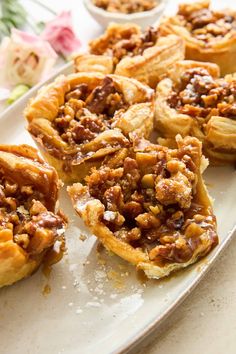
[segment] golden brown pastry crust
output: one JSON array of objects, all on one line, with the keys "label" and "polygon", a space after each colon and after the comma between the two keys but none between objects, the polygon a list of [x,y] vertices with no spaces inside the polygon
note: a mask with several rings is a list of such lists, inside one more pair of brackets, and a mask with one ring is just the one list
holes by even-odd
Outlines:
[{"label": "golden brown pastry crust", "polygon": [[[186,47],[186,59],[216,63],[220,68],[222,76],[236,71],[236,63],[235,59],[236,51],[236,32],[235,27],[228,32],[222,29],[223,32],[216,33],[211,37],[204,40],[204,32],[207,27],[210,33],[221,30],[217,24],[215,27],[215,20],[210,18],[210,17],[207,12],[209,10],[210,2],[211,1],[206,0],[189,4],[181,4],[179,7],[179,14],[173,17],[165,18],[162,22],[160,27],[163,34],[174,34],[180,36],[185,41]],[[233,17],[236,24],[236,12],[228,10],[220,12],[212,12],[214,19],[214,13],[218,17],[222,16]],[[193,25],[186,24],[185,18],[189,18],[194,19],[194,25],[199,33],[199,37],[192,35],[190,28]],[[226,27],[230,25],[226,22]],[[210,20],[206,19],[208,15]]]},{"label": "golden brown pastry crust", "polygon": [[115,71],[116,74],[135,78],[140,81],[148,85],[153,88],[155,88],[158,82],[165,76],[167,72],[173,65],[176,61],[184,59],[184,46],[183,42],[181,38],[174,35],[169,35],[164,37],[160,37],[156,42],[155,46],[148,48],[144,51],[142,55],[133,57],[124,57],[117,65]]},{"label": "golden brown pastry crust", "polygon": [[[114,75],[110,75],[106,76],[98,73],[79,73],[66,76],[60,76],[51,84],[41,89],[36,97],[31,100],[25,111],[25,116],[29,123],[28,129],[38,145],[42,153],[49,163],[55,167],[58,172],[61,179],[66,182],[79,181],[86,176],[91,166],[99,166],[106,155],[112,153],[118,149],[127,145],[129,133],[134,131],[147,137],[151,132],[153,128],[154,100],[152,90],[146,86],[135,80]],[[88,92],[92,91],[91,95],[102,87],[105,95],[109,87],[113,90],[112,99],[123,99],[125,108],[117,111],[113,115],[112,122],[108,129],[104,129],[88,141],[71,145],[70,141],[63,140],[54,124],[60,110],[60,106],[68,106],[69,104],[65,103],[65,96],[80,86],[86,85]],[[80,100],[74,101],[70,101],[72,106],[82,104],[83,114],[87,116],[90,121],[98,119],[93,115],[97,112],[90,112],[94,104],[101,104],[101,95],[99,99],[93,97],[88,104],[86,100],[85,104]],[[112,109],[115,107],[116,102],[111,101],[108,106]],[[102,119],[105,125],[106,119],[100,118],[100,125]],[[71,109],[69,106],[69,111],[66,115],[71,114]],[[72,109],[72,116],[76,111]],[[73,123],[77,124],[80,118]],[[87,129],[84,133],[90,133]],[[78,150],[80,154],[78,158]]]},{"label": "golden brown pastry crust", "polygon": [[210,119],[210,120],[206,126],[205,131],[206,136],[204,150],[207,156],[208,155],[212,162],[216,164],[220,164],[235,163],[236,161],[236,121],[225,117],[215,116]]},{"label": "golden brown pastry crust", "polygon": [[[175,61],[184,59],[184,43],[182,39],[174,35],[169,35],[164,37],[159,37],[157,30],[156,32],[154,42],[155,43],[151,43],[153,35],[147,31],[155,31],[155,29],[147,30],[146,34],[142,34],[141,29],[136,25],[131,23],[122,25],[118,24],[113,24],[109,25],[105,33],[100,37],[90,42],[90,50],[93,55],[86,55],[75,58],[75,67],[77,71],[96,71],[110,73],[112,67],[111,60],[113,63],[115,74],[137,79],[141,82],[155,88],[157,83],[166,73],[171,67]],[[140,53],[133,53],[135,42],[140,46]],[[112,49],[113,45],[117,47],[114,52]],[[142,44],[144,48],[141,50]]]},{"label": "golden brown pastry crust", "polygon": [[[170,98],[173,94],[175,86],[180,82],[180,78],[189,70],[193,70],[197,68],[205,69],[215,81],[217,83],[219,79],[219,69],[216,64],[191,61],[185,61],[177,62],[170,73],[169,77],[161,81],[157,86],[156,92],[155,113],[155,127],[159,132],[161,137],[167,138],[163,143],[168,146],[172,146],[172,141],[179,132],[182,136],[192,135],[200,139],[203,143],[204,152],[211,160],[211,162],[218,164],[234,163],[236,160],[236,123],[233,116],[231,117],[219,116],[218,111],[211,110],[209,117],[201,117],[201,114],[196,117],[189,114],[180,112],[178,108],[170,104]],[[224,80],[231,83],[235,80],[234,76],[228,75]],[[224,101],[225,97],[219,99],[219,103]],[[205,97],[203,92],[201,97]]]},{"label": "golden brown pastry crust", "polygon": [[[212,211],[211,203],[201,176],[201,144],[197,139],[188,137],[183,139],[178,135],[177,140],[178,150],[172,150],[143,141],[138,140],[135,150],[120,152],[118,157],[114,158],[99,170],[94,172],[86,179],[88,185],[77,183],[67,189],[76,211],[94,235],[98,237],[105,247],[145,272],[149,278],[160,278],[166,276],[171,272],[190,265],[209,252],[218,243],[215,218]],[[156,198],[149,207],[144,190],[146,188],[155,188],[147,185],[153,175],[149,174],[151,165],[154,171],[158,167],[157,178],[155,183],[156,193]],[[163,225],[163,215],[167,215],[168,205],[173,206],[176,201],[179,205],[172,215],[177,215],[176,210],[183,216],[182,225],[170,226],[170,221],[166,220]],[[172,187],[179,177],[184,188],[174,196],[171,191]],[[143,196],[147,210],[144,214],[139,210],[142,197]],[[192,244],[190,254],[185,249],[186,243]],[[171,175],[164,179],[165,167]],[[129,221],[127,230],[127,224],[122,224],[127,216]],[[99,175],[104,180],[103,185],[99,184]],[[105,185],[108,177],[110,188],[106,189]],[[137,180],[142,181],[135,187],[131,187]],[[133,193],[132,201],[126,196]],[[97,199],[94,194],[102,193]],[[159,184],[163,184],[163,188],[159,189]],[[186,169],[185,158],[189,167]],[[155,233],[160,236],[152,238]],[[105,192],[101,192],[101,188],[105,188]],[[119,193],[123,189],[123,196]],[[188,188],[191,184],[191,193]],[[133,160],[136,159],[136,166]],[[131,188],[132,192],[126,189]]]},{"label": "golden brown pastry crust", "polygon": [[74,64],[76,69],[76,72],[98,72],[106,75],[108,74],[112,74],[114,71],[114,67],[112,57],[104,55],[105,56],[101,56],[90,54],[82,54],[77,56],[76,56],[74,60]]},{"label": "golden brown pastry crust", "polygon": [[32,274],[40,265],[56,241],[60,239],[63,235],[66,223],[64,218],[59,215],[55,214],[55,208],[58,196],[59,181],[56,171],[51,167],[42,161],[35,149],[27,145],[15,146],[0,145],[0,189],[1,193],[0,230],[0,287],[11,284]]}]

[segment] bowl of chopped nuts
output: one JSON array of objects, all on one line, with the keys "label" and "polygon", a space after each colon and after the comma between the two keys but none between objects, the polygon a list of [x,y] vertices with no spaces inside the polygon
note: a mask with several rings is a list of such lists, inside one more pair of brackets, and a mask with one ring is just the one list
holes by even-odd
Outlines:
[{"label": "bowl of chopped nuts", "polygon": [[95,19],[99,23],[105,28],[110,22],[122,23],[133,22],[144,28],[154,23],[162,13],[166,5],[167,0],[105,0],[84,0],[84,4],[88,11]]}]

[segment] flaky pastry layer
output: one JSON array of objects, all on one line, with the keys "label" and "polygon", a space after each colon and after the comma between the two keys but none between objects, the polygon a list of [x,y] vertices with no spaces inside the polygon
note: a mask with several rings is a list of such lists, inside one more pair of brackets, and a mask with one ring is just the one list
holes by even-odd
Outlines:
[{"label": "flaky pastry layer", "polygon": [[171,147],[171,139],[174,140],[175,136],[179,133],[183,136],[191,135],[200,139],[203,143],[204,152],[211,160],[211,162],[219,164],[234,163],[236,159],[236,93],[235,95],[236,81],[234,75],[228,75],[223,79],[219,79],[219,69],[216,64],[191,61],[185,61],[177,62],[174,67],[168,78],[164,79],[157,85],[155,107],[155,125],[160,135],[166,139],[165,143]]}]

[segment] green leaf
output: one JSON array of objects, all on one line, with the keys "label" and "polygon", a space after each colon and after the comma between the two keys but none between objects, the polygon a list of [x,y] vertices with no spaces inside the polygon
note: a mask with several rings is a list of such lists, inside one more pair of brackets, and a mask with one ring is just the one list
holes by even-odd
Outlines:
[{"label": "green leaf", "polygon": [[29,86],[22,84],[20,84],[18,85],[14,88],[10,94],[9,98],[8,98],[7,102],[9,105],[16,101],[17,100],[27,92],[30,88]]},{"label": "green leaf", "polygon": [[1,15],[0,20],[0,35],[1,39],[2,37],[10,34],[11,28],[21,28],[26,22],[27,18],[27,14],[23,7],[19,2],[18,0],[0,0],[0,11]]},{"label": "green leaf", "polygon": [[7,18],[3,18],[1,19],[4,24],[8,29],[9,34],[11,29],[11,28],[16,26],[15,25],[15,24],[11,19]]},{"label": "green leaf", "polygon": [[7,25],[0,19],[0,34],[2,37],[5,36],[9,35],[9,29]]},{"label": "green leaf", "polygon": [[4,10],[3,11],[3,17],[6,17],[12,19],[12,21],[16,23],[17,26],[21,26],[25,23],[26,19],[26,13],[24,9],[16,3],[16,6],[15,4],[13,8],[11,3],[10,6],[10,7]]},{"label": "green leaf", "polygon": [[14,25],[14,27],[18,28],[22,27],[25,23],[25,18],[22,17],[16,14],[12,14],[12,15],[7,17],[6,19],[9,21],[11,21]]},{"label": "green leaf", "polygon": [[41,32],[44,30],[45,26],[45,22],[41,21],[36,24],[36,25],[40,33]]}]

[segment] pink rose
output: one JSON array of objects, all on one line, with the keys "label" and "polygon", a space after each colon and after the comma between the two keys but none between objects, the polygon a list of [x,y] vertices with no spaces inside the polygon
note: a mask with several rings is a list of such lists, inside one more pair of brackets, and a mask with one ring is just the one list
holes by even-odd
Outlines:
[{"label": "pink rose", "polygon": [[81,43],[74,33],[72,25],[72,19],[70,11],[64,11],[53,20],[47,23],[45,28],[41,35],[43,39],[48,41],[51,44],[55,51],[65,56],[77,50],[81,45]]},{"label": "pink rose", "polygon": [[57,58],[57,55],[49,43],[45,41],[39,36],[33,35],[14,29],[12,29],[11,36],[3,39],[0,48],[0,86],[6,87],[22,84],[33,86],[46,77],[54,65]]}]

